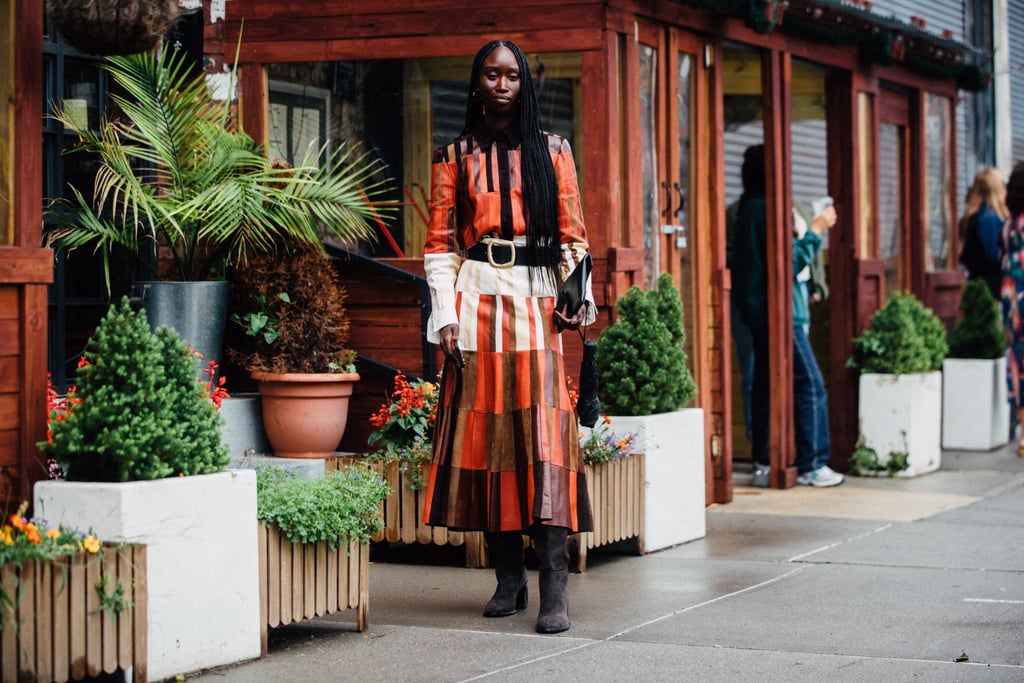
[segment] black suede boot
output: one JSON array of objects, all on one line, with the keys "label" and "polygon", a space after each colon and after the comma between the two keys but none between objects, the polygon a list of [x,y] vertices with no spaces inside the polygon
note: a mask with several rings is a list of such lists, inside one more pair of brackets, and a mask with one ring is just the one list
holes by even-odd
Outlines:
[{"label": "black suede boot", "polygon": [[498,584],[494,593],[484,610],[483,617],[500,617],[511,616],[527,607],[528,592],[527,587],[527,574],[524,561],[522,533],[518,531],[512,532],[485,532],[485,539],[488,545]]},{"label": "black suede boot", "polygon": [[567,588],[569,553],[567,545],[568,530],[564,527],[537,525],[533,528],[533,538],[539,562],[540,596],[540,608],[536,625],[536,631],[545,635],[567,631],[571,626],[568,615],[568,593]]}]

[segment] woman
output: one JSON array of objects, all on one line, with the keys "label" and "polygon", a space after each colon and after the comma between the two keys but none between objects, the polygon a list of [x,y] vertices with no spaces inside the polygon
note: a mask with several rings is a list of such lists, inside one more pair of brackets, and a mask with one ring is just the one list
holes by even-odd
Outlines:
[{"label": "woman", "polygon": [[967,195],[965,211],[960,221],[962,249],[959,261],[968,271],[968,279],[982,279],[987,283],[994,298],[998,300],[1000,296],[1002,251],[1000,241],[1002,227],[1009,214],[1005,201],[1006,191],[1002,178],[997,169],[989,167],[978,172]]},{"label": "woman", "polygon": [[[1001,298],[1004,328],[1008,344],[1007,355],[1008,390],[1011,403],[1016,408],[1020,424],[1024,424],[1024,161],[1020,161],[1013,168],[1006,190],[1006,203],[1010,216],[1002,230],[1002,245],[1003,249]],[[1018,455],[1024,457],[1024,435],[1017,448]]]},{"label": "woman", "polygon": [[597,317],[588,281],[587,304],[571,316],[555,308],[558,286],[585,256],[587,246],[574,161],[567,141],[542,131],[537,100],[526,56],[510,41],[494,41],[482,47],[473,62],[464,130],[459,138],[434,152],[430,224],[423,258],[433,306],[426,334],[446,355],[441,407],[427,487],[424,520],[428,524],[485,532],[499,585],[484,611],[484,617],[511,616],[527,606],[527,584],[521,534],[531,534],[539,560],[541,601],[536,631],[555,634],[570,628],[567,609],[568,533],[591,530],[592,522],[578,440],[577,420],[568,396],[559,329],[575,329]]}]

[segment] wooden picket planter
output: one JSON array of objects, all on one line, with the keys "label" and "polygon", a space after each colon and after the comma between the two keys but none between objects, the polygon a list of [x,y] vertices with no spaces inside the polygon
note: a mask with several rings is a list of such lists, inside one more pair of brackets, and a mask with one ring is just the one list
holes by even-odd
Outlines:
[{"label": "wooden picket planter", "polygon": [[[135,683],[144,683],[147,679],[147,595],[145,546],[105,544],[99,555],[82,554],[56,560],[39,560],[0,566],[0,587],[11,600],[0,600],[3,627],[0,633],[0,678],[4,683],[27,680],[63,682],[131,669]],[[114,614],[101,608],[97,585],[105,576],[108,595],[121,585],[130,603],[122,612]]]},{"label": "wooden picket planter", "polygon": [[[385,464],[379,461],[367,460],[360,456],[338,456],[326,460],[326,470],[342,469],[357,463],[365,463],[384,476],[392,491],[381,507],[385,527],[373,537],[372,541],[378,541],[460,546],[465,544],[467,568],[488,566],[482,532],[466,532],[450,530],[443,527],[432,527],[421,522],[424,502],[422,490],[412,490],[408,484],[408,476],[401,472],[397,462]],[[425,480],[427,465],[423,465],[423,476]]]},{"label": "wooden picket planter", "polygon": [[313,544],[292,543],[275,527],[259,522],[259,564],[261,639],[261,651],[264,656],[267,652],[268,629],[274,627],[350,609],[356,609],[356,629],[361,632],[369,627],[369,545],[356,542],[333,550],[324,542]]},{"label": "wooden picket planter", "polygon": [[619,460],[593,465],[585,465],[588,493],[593,511],[594,531],[577,534],[576,539],[578,554],[578,571],[585,571],[587,554],[589,549],[633,538],[638,538],[639,547],[643,548],[645,473],[645,458],[643,454],[638,454]]}]

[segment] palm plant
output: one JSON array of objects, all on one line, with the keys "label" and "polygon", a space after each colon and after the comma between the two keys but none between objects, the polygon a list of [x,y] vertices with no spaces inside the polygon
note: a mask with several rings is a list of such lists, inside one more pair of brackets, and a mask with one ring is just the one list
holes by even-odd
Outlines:
[{"label": "palm plant", "polygon": [[271,162],[251,137],[231,125],[230,101],[219,103],[212,99],[203,76],[191,76],[184,52],[168,47],[162,52],[110,57],[105,67],[124,94],[111,95],[123,116],[106,118],[98,131],[87,130],[61,107],[53,116],[81,137],[75,151],[97,154],[100,161],[91,202],[73,187],[73,197],[55,202],[47,244],[69,250],[90,245],[101,255],[108,288],[110,252],[117,245],[138,253],[144,246],[164,244],[173,255],[183,281],[221,279],[228,264],[242,262],[251,254],[274,250],[276,244],[295,241],[322,246],[320,224],[329,236],[341,242],[374,237],[370,220],[377,220],[387,182],[378,178],[383,165],[367,154],[343,146],[331,154],[322,166],[316,164],[322,150],[310,149],[301,165],[285,169]]}]

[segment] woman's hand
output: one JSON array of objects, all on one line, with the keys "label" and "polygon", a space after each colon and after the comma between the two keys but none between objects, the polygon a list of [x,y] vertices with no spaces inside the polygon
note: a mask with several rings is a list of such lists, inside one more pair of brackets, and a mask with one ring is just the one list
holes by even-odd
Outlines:
[{"label": "woman's hand", "polygon": [[439,345],[445,356],[459,367],[465,367],[465,363],[460,349],[458,345],[459,333],[459,324],[454,323],[444,326],[439,332]]},{"label": "woman's hand", "polygon": [[589,304],[586,300],[573,317],[567,317],[565,307],[553,310],[553,321],[556,327],[559,331],[567,329],[572,330],[578,329],[582,324],[585,319]]}]

